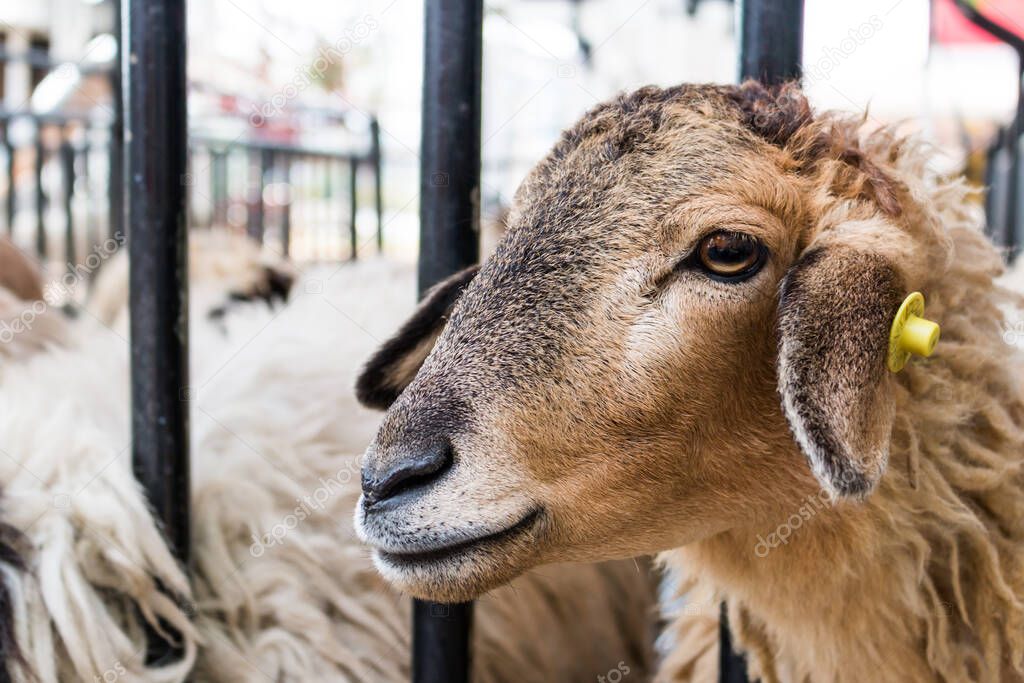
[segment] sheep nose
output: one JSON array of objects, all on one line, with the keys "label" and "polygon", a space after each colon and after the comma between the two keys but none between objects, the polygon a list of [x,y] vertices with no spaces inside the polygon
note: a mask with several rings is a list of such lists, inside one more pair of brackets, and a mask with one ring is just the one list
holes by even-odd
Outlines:
[{"label": "sheep nose", "polygon": [[367,466],[363,468],[361,480],[365,508],[367,508],[387,500],[393,499],[403,493],[417,491],[421,492],[438,479],[450,468],[453,462],[452,447],[446,442],[432,444],[416,455],[403,458],[391,463],[382,472],[374,472]]}]

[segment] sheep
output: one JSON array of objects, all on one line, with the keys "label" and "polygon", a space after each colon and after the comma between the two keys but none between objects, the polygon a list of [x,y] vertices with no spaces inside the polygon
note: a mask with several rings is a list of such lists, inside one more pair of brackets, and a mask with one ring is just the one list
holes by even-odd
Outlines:
[{"label": "sheep", "polygon": [[[295,277],[294,267],[283,257],[267,250],[246,235],[223,229],[190,231],[188,255],[190,276],[189,304],[192,308],[215,318],[222,316],[229,304],[261,298],[269,304],[285,300]],[[126,331],[128,324],[128,250],[121,249],[112,255],[99,271],[90,290],[86,307],[87,312],[105,325],[121,332]]]},{"label": "sheep", "polygon": [[[196,231],[190,242],[190,273],[194,285],[189,298],[195,310],[213,319],[221,318],[230,307],[244,301],[260,299],[271,305],[286,299],[295,275],[293,267],[284,259],[261,251],[258,244],[245,236],[225,231]],[[71,287],[66,284],[63,277],[45,282],[35,263],[19,248],[6,238],[0,238],[0,357],[17,360],[51,345],[59,345],[69,338],[70,321],[62,305],[69,302],[74,312],[74,288],[81,279],[78,273],[70,272],[65,275],[71,279]],[[99,250],[98,271],[84,312],[123,337],[127,337],[128,319],[128,260],[126,251],[117,249],[123,242],[111,239],[112,249]]]},{"label": "sheep", "polygon": [[[962,183],[928,173],[929,149],[884,127],[867,131],[862,118],[812,111],[797,86],[766,87],[752,82],[738,86],[689,85],[642,89],[596,107],[570,128],[518,188],[507,235],[487,264],[441,283],[367,365],[356,387],[364,403],[390,406],[363,462],[363,496],[355,511],[358,535],[372,547],[375,564],[391,584],[420,598],[471,599],[537,566],[563,560],[595,560],[656,551],[674,583],[700,605],[726,601],[730,626],[751,678],[766,681],[1024,681],[1024,402],[1021,353],[1004,339],[1003,306],[1021,307],[1021,297],[993,283],[1003,270],[1000,255],[983,235]],[[668,649],[656,681],[705,680],[716,652],[707,609],[683,615],[662,634]],[[943,339],[933,357],[914,361],[898,375],[886,369],[891,322],[903,298],[917,289],[927,297],[927,315],[941,324]]]},{"label": "sheep", "polygon": [[42,277],[36,265],[8,238],[0,238],[0,357],[9,362],[18,360],[41,350],[52,344],[58,344],[66,333],[66,320],[59,310],[53,310],[44,298]]},{"label": "sheep", "polygon": [[[1003,338],[1006,343],[1024,347],[1024,314],[1013,301],[1003,307],[1003,313],[1006,320],[1006,327]],[[1016,262],[1008,268],[1005,274],[996,280],[1000,287],[1016,292],[1024,292],[1024,259],[1017,258]]]},{"label": "sheep", "polygon": [[[357,359],[390,327],[387,310],[402,315],[413,306],[413,271],[407,266],[370,262],[336,269],[308,271],[284,309],[240,302],[214,324],[197,308],[191,321],[193,385],[188,393],[192,417],[194,574],[191,582],[168,552],[129,466],[127,346],[116,331],[85,315],[62,344],[0,370],[0,440],[3,520],[23,534],[16,557],[28,567],[21,572],[2,556],[5,583],[14,598],[14,629],[26,666],[10,663],[14,680],[102,680],[181,681],[191,670],[195,681],[280,680],[400,681],[409,679],[408,602],[386,589],[344,515],[359,495],[357,451],[369,440],[378,417],[364,409],[348,411]],[[480,605],[477,612],[475,673],[479,680],[591,680],[621,663],[640,673],[652,665],[648,636],[653,597],[647,572],[630,561],[542,570]],[[182,643],[183,658],[174,665],[146,664],[144,623],[160,623]]]},{"label": "sheep", "polygon": [[38,269],[34,263],[7,237],[0,237],[0,286],[22,301],[28,301],[39,300],[43,298],[42,279]]}]

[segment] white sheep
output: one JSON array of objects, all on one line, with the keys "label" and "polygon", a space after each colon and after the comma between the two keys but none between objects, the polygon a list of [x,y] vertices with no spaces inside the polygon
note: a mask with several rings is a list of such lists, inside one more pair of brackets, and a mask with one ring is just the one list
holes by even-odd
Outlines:
[{"label": "white sheep", "polygon": [[[27,571],[4,565],[4,579],[13,598],[16,638],[30,669],[43,682],[128,676],[134,681],[180,681],[194,665],[196,681],[277,680],[401,681],[409,679],[409,601],[385,587],[352,531],[348,511],[359,493],[357,453],[369,441],[379,417],[354,403],[351,390],[359,361],[413,304],[413,272],[409,266],[372,262],[307,271],[285,307],[239,302],[213,324],[196,308],[192,319],[192,443],[194,580],[190,582],[168,553],[130,470],[127,343],[120,334],[116,310],[110,328],[85,315],[57,347],[0,368],[0,462],[2,519],[24,535],[16,545]],[[478,606],[475,645],[478,680],[591,680],[622,663],[641,673],[650,666],[650,584],[644,566],[624,562],[543,570]],[[173,667],[146,666],[142,616],[176,630],[184,645],[184,659]],[[16,666],[15,680],[30,680]]]},{"label": "white sheep", "polygon": [[[267,250],[243,234],[227,230],[191,230],[188,243],[189,283],[189,308],[200,315],[219,316],[230,303],[258,299],[271,303],[286,299],[295,276],[294,268],[284,257]],[[98,270],[89,289],[86,312],[104,325],[121,333],[128,329],[128,303],[129,267],[128,250],[124,248],[111,254]]]},{"label": "white sheep", "polygon": [[40,274],[36,265],[27,254],[7,238],[0,238],[0,358],[5,362],[25,357],[56,343],[67,334],[67,320],[59,310],[53,310],[44,297]]}]

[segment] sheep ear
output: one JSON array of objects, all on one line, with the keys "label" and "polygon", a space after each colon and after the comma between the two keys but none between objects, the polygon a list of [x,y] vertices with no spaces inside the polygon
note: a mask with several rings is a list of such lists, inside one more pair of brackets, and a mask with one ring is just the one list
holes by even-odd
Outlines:
[{"label": "sheep ear", "polygon": [[451,276],[431,288],[411,316],[395,335],[383,344],[365,365],[356,383],[356,396],[363,405],[379,409],[387,409],[411,382],[436,342],[459,296],[477,273],[479,266],[474,265]]},{"label": "sheep ear", "polygon": [[810,248],[789,271],[782,285],[779,309],[778,381],[784,412],[795,438],[823,487],[835,496],[863,497],[874,488],[886,467],[894,415],[892,380],[886,366],[889,330],[903,293],[902,279],[885,257],[836,244]]}]

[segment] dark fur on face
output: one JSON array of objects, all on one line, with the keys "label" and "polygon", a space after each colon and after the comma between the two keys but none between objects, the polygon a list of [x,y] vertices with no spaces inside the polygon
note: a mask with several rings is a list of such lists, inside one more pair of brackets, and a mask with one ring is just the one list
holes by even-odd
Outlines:
[{"label": "dark fur on face", "polygon": [[426,295],[412,316],[394,336],[380,348],[366,364],[357,381],[355,390],[358,400],[366,406],[379,409],[386,409],[395,401],[401,392],[412,380],[446,322],[456,302],[465,288],[478,272],[479,266],[473,266],[457,273],[434,286]]}]

